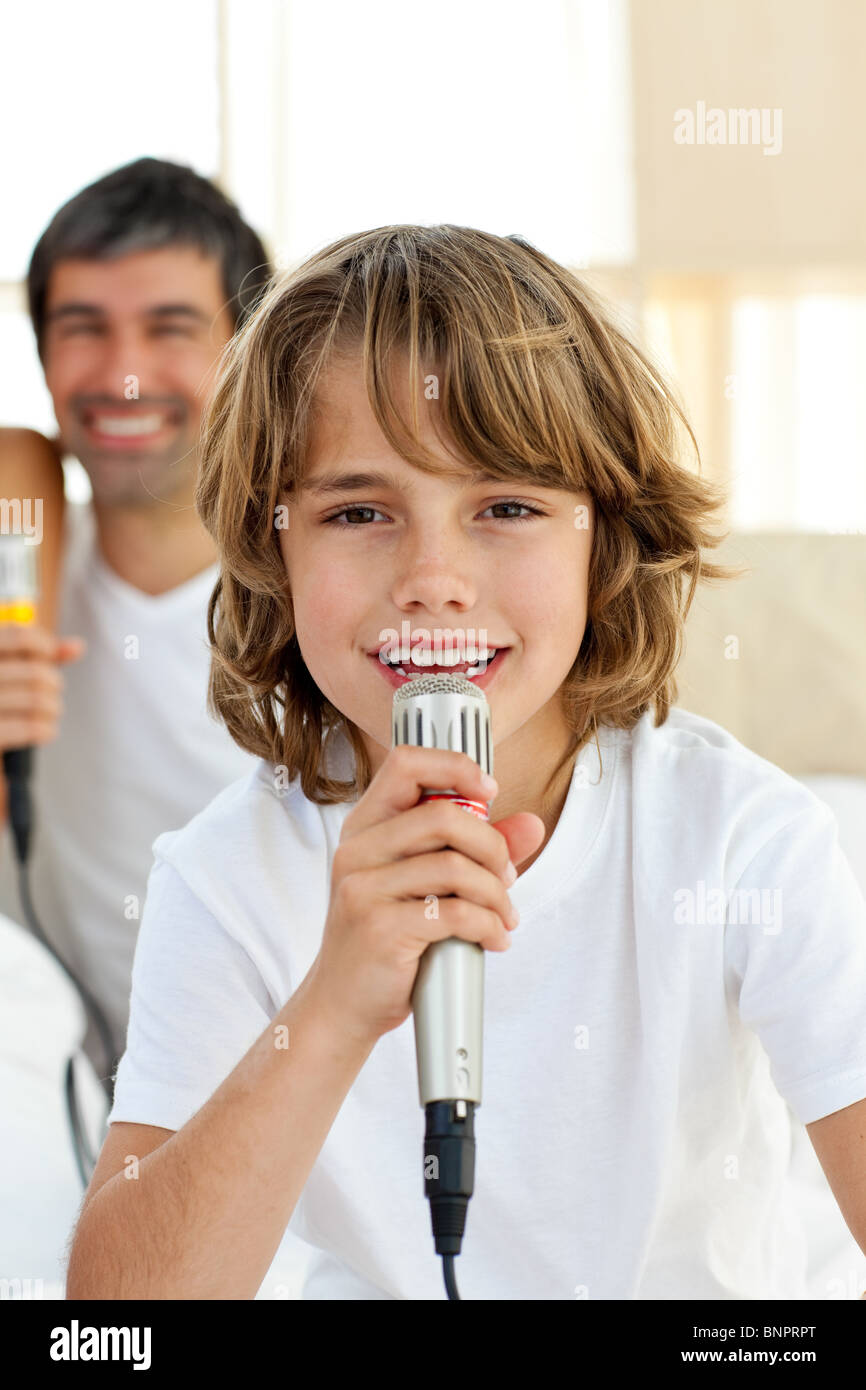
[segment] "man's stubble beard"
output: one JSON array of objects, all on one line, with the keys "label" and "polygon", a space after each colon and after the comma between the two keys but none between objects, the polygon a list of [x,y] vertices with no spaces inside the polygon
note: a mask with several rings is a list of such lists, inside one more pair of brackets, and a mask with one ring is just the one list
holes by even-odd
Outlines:
[{"label": "man's stubble beard", "polygon": [[79,459],[90,481],[94,503],[102,507],[142,508],[146,509],[165,504],[185,505],[191,501],[198,469],[198,449],[194,446],[191,451],[178,453],[176,449],[155,458],[146,456],[139,458],[124,457],[103,469],[98,456],[86,462],[79,454]]}]

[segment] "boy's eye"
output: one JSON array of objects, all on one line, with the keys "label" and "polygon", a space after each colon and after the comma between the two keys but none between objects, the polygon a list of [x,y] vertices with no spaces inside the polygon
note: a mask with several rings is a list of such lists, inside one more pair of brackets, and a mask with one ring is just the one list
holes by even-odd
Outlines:
[{"label": "boy's eye", "polygon": [[[486,511],[508,507],[521,509],[536,516],[542,516],[546,514],[540,509],[515,499],[505,499],[489,505]],[[346,507],[323,519],[323,524],[337,523],[340,518],[349,514],[365,512],[380,516],[384,514],[370,507],[357,505]],[[530,516],[507,516],[494,519],[507,521],[520,522],[530,521]],[[347,522],[339,529],[358,529],[353,524]]]}]

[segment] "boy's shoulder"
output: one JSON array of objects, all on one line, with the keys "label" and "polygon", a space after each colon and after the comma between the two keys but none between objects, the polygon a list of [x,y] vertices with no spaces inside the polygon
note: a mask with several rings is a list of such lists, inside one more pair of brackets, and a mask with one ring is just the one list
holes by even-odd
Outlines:
[{"label": "boy's shoulder", "polygon": [[647,711],[634,727],[632,739],[635,758],[648,762],[657,759],[675,767],[696,771],[706,768],[724,769],[730,776],[761,782],[775,789],[807,790],[798,780],[745,744],[727,729],[710,719],[678,706],[672,706],[663,724],[656,726],[651,712]]},{"label": "boy's shoulder", "polygon": [[[167,863],[205,907],[219,920],[241,921],[255,901],[257,911],[282,911],[282,895],[286,882],[315,884],[326,869],[332,849],[338,843],[343,821],[353,803],[320,804],[305,797],[299,777],[289,778],[285,767],[259,757],[248,771],[224,788],[179,830],[164,832],[153,842],[154,864]],[[325,769],[344,780],[342,767],[337,769],[326,752]]]},{"label": "boy's shoulder", "polygon": [[[726,728],[707,717],[676,705],[670,708],[664,722],[656,727],[651,712],[645,713],[635,726],[635,734],[640,738],[654,740],[659,746],[666,745],[672,748],[711,748],[722,749],[735,756],[766,762]],[[776,765],[767,763],[770,768]]]},{"label": "boy's shoulder", "polygon": [[708,718],[679,707],[671,707],[664,723],[656,727],[651,712],[642,717],[631,732],[633,792],[646,808],[675,806],[687,811],[700,824],[712,823],[715,834],[756,843],[767,840],[805,813],[820,822],[833,817],[829,807],[802,782],[743,743],[728,730]]},{"label": "boy's shoulder", "polygon": [[284,768],[260,757],[249,770],[224,788],[181,828],[163,833],[152,843],[155,856],[166,860],[182,871],[190,863],[217,865],[224,870],[236,867],[243,873],[264,856],[287,852],[294,841],[299,847],[315,841],[315,827],[321,828],[323,813],[341,809],[318,805],[303,795],[299,777],[289,779]]}]

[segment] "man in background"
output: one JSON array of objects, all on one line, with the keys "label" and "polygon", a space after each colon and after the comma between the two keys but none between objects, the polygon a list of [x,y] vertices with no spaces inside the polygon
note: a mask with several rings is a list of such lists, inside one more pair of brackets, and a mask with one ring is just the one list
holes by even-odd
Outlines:
[{"label": "man in background", "polygon": [[[218,189],[188,167],[145,157],[116,170],[82,190],[59,210],[35,246],[27,274],[29,310],[60,433],[52,441],[29,429],[0,429],[0,476],[31,467],[34,479],[72,454],[90,478],[93,499],[85,505],[66,502],[57,530],[61,545],[56,633],[47,623],[55,604],[47,602],[37,626],[0,629],[0,748],[35,744],[34,823],[29,879],[35,912],[51,944],[97,999],[113,1032],[112,1072],[125,1043],[133,955],[155,837],[184,824],[222,789],[256,764],[206,711],[209,658],[205,612],[218,572],[213,545],[193,509],[200,427],[223,348],[257,301],[272,272],[262,242]],[[23,922],[8,821],[0,838],[0,911]],[[84,1046],[103,1078],[107,1071],[97,1035],[91,1026]]]}]

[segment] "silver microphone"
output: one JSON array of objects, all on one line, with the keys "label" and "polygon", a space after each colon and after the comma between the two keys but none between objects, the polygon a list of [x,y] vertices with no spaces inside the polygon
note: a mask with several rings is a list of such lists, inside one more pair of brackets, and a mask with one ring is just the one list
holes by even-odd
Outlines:
[{"label": "silver microphone", "polygon": [[[420,1104],[443,1100],[470,1100],[480,1105],[482,1092],[484,952],[478,944],[454,937],[430,944],[422,956],[412,996]],[[493,776],[493,748],[489,705],[484,693],[465,677],[454,674],[421,676],[395,690],[393,701],[392,746],[406,744],[464,752]],[[468,799],[451,789],[424,791],[420,801],[448,798],[479,818],[488,819],[487,804]]]},{"label": "silver microphone", "polygon": [[[446,1279],[450,1296],[457,1296],[450,1260],[460,1252],[468,1202],[474,1189],[474,1108],[481,1103],[483,1052],[484,949],[475,943],[454,937],[429,944],[421,957],[412,996],[420,1105],[425,1109],[424,1183],[430,1209],[437,1252],[446,1257]],[[485,694],[467,678],[456,674],[436,674],[410,680],[393,693],[392,746],[406,744],[459,751],[474,759],[486,773],[493,774],[493,747],[490,710]],[[464,797],[453,789],[424,790],[420,801],[448,798],[481,819],[488,819],[488,804]]]}]

